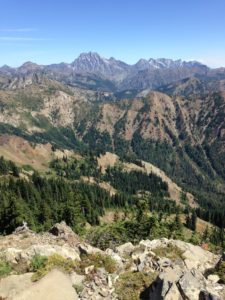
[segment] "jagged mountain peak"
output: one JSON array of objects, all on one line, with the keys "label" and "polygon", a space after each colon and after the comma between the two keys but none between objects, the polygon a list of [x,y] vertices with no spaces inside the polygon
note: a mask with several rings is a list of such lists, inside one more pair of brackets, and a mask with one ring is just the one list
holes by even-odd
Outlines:
[{"label": "jagged mountain peak", "polygon": [[78,56],[79,57],[75,59],[74,62],[79,61],[83,61],[88,60],[86,61],[95,60],[104,60],[104,58],[102,58],[97,52],[93,52],[89,51],[91,52],[86,52],[82,53]]},{"label": "jagged mountain peak", "polygon": [[119,74],[124,73],[128,69],[128,65],[123,62],[111,57],[110,59],[105,58],[99,55],[98,53],[94,52],[89,52],[87,53],[81,53],[78,58],[74,60],[74,61],[71,65],[74,71],[74,72],[89,73],[94,73],[99,74],[103,76],[110,77],[110,78]]},{"label": "jagged mountain peak", "polygon": [[185,67],[189,68],[197,66],[207,67],[202,64],[202,63],[195,61],[184,61],[180,59],[175,60],[166,58],[161,58],[153,59],[155,58],[153,58],[147,59],[141,59],[133,66],[137,68],[135,69],[141,70],[145,70],[168,69],[175,69]]}]

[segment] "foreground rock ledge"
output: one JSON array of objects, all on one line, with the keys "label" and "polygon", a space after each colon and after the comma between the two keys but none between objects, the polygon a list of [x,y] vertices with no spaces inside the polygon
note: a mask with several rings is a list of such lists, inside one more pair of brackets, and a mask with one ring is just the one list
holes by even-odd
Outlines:
[{"label": "foreground rock ledge", "polygon": [[47,300],[75,300],[79,298],[75,290],[72,286],[70,278],[66,275],[58,270],[53,270],[39,281],[35,283],[31,282],[29,274],[21,275],[13,275],[6,278],[1,281],[1,294],[4,300],[4,297],[9,300]]},{"label": "foreground rock ledge", "polygon": [[[15,300],[73,300],[77,299],[84,300],[96,300],[100,299],[114,300],[123,299],[117,292],[118,281],[121,275],[128,271],[134,274],[141,272],[147,276],[154,273],[156,279],[143,291],[145,295],[145,300],[225,300],[225,286],[219,283],[221,279],[216,275],[204,276],[207,270],[215,267],[224,257],[212,253],[192,244],[176,240],[163,239],[151,240],[143,240],[137,246],[129,242],[120,246],[113,250],[109,249],[103,251],[82,242],[64,222],[53,226],[51,233],[37,234],[31,231],[23,232],[16,232],[12,235],[0,237],[0,258],[16,265],[22,262],[29,263],[34,254],[49,256],[56,253],[67,259],[79,261],[82,257],[81,254],[91,255],[94,253],[101,255],[109,255],[116,263],[117,267],[113,274],[109,274],[104,268],[99,268],[95,269],[93,265],[88,266],[85,270],[85,275],[71,274],[66,274],[59,270],[55,269],[51,271],[44,277],[35,283],[31,281],[32,273],[27,273],[20,275],[13,275],[0,279],[0,299]],[[85,280],[89,277],[89,281]]]}]

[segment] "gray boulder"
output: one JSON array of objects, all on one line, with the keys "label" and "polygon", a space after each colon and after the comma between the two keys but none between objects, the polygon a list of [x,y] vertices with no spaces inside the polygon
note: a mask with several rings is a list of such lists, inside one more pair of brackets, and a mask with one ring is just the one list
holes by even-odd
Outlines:
[{"label": "gray boulder", "polygon": [[130,256],[135,249],[135,246],[130,242],[128,242],[124,244],[117,247],[116,246],[115,252],[117,253],[121,256]]}]

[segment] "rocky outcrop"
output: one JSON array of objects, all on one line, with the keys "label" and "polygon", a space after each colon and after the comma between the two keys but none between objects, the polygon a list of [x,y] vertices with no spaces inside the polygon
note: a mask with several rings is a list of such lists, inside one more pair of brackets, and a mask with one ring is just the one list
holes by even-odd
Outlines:
[{"label": "rocky outcrop", "polygon": [[189,270],[194,268],[200,270],[201,272],[205,272],[206,270],[211,268],[215,266],[218,261],[218,256],[210,252],[205,250],[199,246],[192,245],[192,244],[177,240],[171,240],[164,238],[162,239],[155,240],[149,241],[151,240],[145,240],[140,242],[140,247],[146,251],[149,252],[149,251],[153,251],[158,248],[164,248],[172,246],[176,247],[182,251],[182,260],[184,264],[184,267]]},{"label": "rocky outcrop", "polygon": [[32,232],[29,228],[27,224],[27,222],[23,221],[23,225],[16,228],[14,232],[14,234],[22,234],[30,232]]},{"label": "rocky outcrop", "polygon": [[[207,299],[221,300],[224,299],[225,286],[218,284],[219,279],[218,276],[212,275],[206,279],[204,276],[205,271],[214,267],[219,262],[220,257],[197,246],[177,240],[159,239],[157,240],[145,240],[140,242],[138,246],[134,247],[134,251],[132,251],[132,257],[137,266],[137,271],[152,272],[157,272],[158,274],[157,278],[148,289],[149,291],[149,300],[156,300],[160,299],[171,300],[177,300],[190,299],[192,300]],[[125,245],[120,246],[126,254],[131,248],[129,244],[125,247]],[[165,254],[165,257],[160,257],[160,252]]]},{"label": "rocky outcrop", "polygon": [[[88,244],[79,241],[79,237],[63,222],[53,226],[49,233],[41,235],[28,231],[27,235],[15,233],[9,236],[1,237],[0,258],[12,263],[14,267],[23,263],[27,266],[34,255],[49,256],[53,254],[58,254],[68,260],[84,266],[82,275],[75,269],[69,274],[64,274],[61,270],[49,269],[50,273],[35,283],[31,282],[32,273],[28,273],[25,267],[22,275],[11,275],[0,280],[0,297],[10,300],[47,299],[51,300],[62,299],[99,300],[103,299],[114,300],[126,300],[118,294],[117,286],[121,279],[132,273],[132,281],[141,274],[152,279],[149,286],[143,285],[140,290],[144,293],[146,300],[216,300],[225,300],[225,286],[221,283],[218,275],[205,276],[207,270],[214,268],[222,260],[222,256],[216,255],[197,246],[177,240],[162,239],[152,240],[144,240],[135,246],[129,242],[119,246],[115,250],[109,249],[103,251]],[[104,256],[109,257],[115,266],[109,271],[105,265],[99,267]],[[101,261],[90,260],[90,264],[84,263],[83,258],[90,256]],[[126,279],[124,289],[135,288],[135,282],[126,284]],[[52,286],[50,290],[46,287]]]},{"label": "rocky outcrop", "polygon": [[9,262],[17,263],[22,260],[30,261],[33,256],[36,255],[46,256],[47,257],[57,253],[65,258],[76,260],[80,260],[79,254],[77,250],[72,248],[67,245],[59,246],[61,245],[52,245],[46,244],[42,245],[36,244],[25,249],[15,248],[9,248],[1,252],[0,255],[1,258],[4,259]]},{"label": "rocky outcrop", "polygon": [[62,239],[66,241],[69,245],[73,247],[77,246],[77,245],[80,241],[80,239],[69,226],[68,227],[64,221],[60,222],[62,223],[58,223],[53,226],[50,230],[49,232],[54,235],[61,238]]}]

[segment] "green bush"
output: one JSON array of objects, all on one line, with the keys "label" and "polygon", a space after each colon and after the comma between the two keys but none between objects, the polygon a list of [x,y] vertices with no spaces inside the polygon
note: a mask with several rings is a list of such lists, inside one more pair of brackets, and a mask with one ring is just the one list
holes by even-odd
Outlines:
[{"label": "green bush", "polygon": [[86,237],[87,241],[92,245],[103,250],[105,250],[108,248],[114,249],[116,247],[126,242],[128,238],[127,237],[123,224],[119,222],[116,222],[118,223],[104,225],[97,227],[94,228],[89,231]]},{"label": "green bush", "polygon": [[216,272],[217,275],[219,276],[222,283],[225,284],[225,261],[224,261],[220,263]]},{"label": "green bush", "polygon": [[[47,260],[43,265],[43,266],[38,269],[36,273],[33,274],[32,279],[34,281],[36,281],[40,279],[50,272],[52,270],[55,268],[57,268],[66,273],[70,273],[75,270],[76,266],[76,262],[70,259],[67,259],[58,254],[53,254],[47,258]],[[39,262],[40,264],[40,259]]]},{"label": "green bush", "polygon": [[0,260],[0,278],[8,275],[11,273],[12,269],[11,265],[7,262],[3,260]]},{"label": "green bush", "polygon": [[215,269],[212,269],[208,271],[210,272],[206,273],[206,277],[207,276],[211,274],[214,274],[219,276],[220,278],[220,282],[223,284],[225,284],[225,261],[221,261],[216,267]]},{"label": "green bush", "polygon": [[48,258],[46,256],[36,255],[34,255],[30,263],[30,270],[34,272],[35,272],[40,269],[45,267],[48,261]]},{"label": "green bush", "polygon": [[85,287],[81,284],[74,284],[73,287],[76,291],[78,294],[82,293],[82,292],[84,288]]}]

